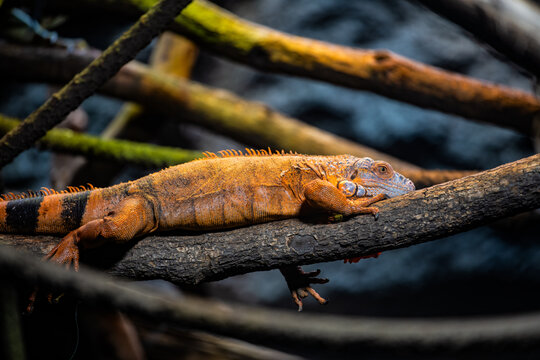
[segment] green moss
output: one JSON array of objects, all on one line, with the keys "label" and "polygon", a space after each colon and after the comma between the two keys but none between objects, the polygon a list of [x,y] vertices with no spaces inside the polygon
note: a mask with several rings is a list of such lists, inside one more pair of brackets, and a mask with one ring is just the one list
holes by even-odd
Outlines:
[{"label": "green moss", "polygon": [[[91,157],[96,157],[126,163],[130,163],[154,167],[158,167],[169,166],[190,161],[202,157],[200,152],[193,151],[176,148],[140,143],[122,140],[108,140],[84,134],[77,133],[67,129],[52,129],[39,142],[40,146],[50,150],[74,154],[79,154]],[[5,133],[13,129],[19,124],[19,120],[0,115],[0,133]]]},{"label": "green moss", "polygon": [[[245,53],[249,52],[255,44],[262,28],[258,27],[256,32],[251,24],[245,21],[211,3],[201,0],[195,0],[183,10],[181,14],[175,19],[176,23],[186,30],[186,35],[204,43],[218,44],[221,46],[230,46]],[[143,11],[148,11],[158,0],[128,0],[128,2]]]}]

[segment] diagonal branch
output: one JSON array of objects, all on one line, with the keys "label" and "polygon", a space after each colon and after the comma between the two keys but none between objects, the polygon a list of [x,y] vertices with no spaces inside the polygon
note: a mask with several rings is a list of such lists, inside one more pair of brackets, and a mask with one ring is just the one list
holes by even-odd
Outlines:
[{"label": "diagonal branch", "polygon": [[[367,50],[336,45],[284,33],[244,20],[209,2],[202,0],[197,0],[174,21],[173,29],[191,39],[197,44],[220,55],[262,70],[288,74],[319,80],[355,89],[371,91],[380,95],[419,106],[433,109],[514,129],[527,135],[531,135],[533,118],[540,113],[540,101],[530,94],[517,90],[484,82],[416,62],[383,50]],[[83,6],[125,13],[139,13],[146,10],[156,0],[110,0],[106,1],[82,0],[76,3],[77,12]],[[73,9],[72,1],[54,0],[54,4],[65,9]],[[11,0],[16,4],[23,0]]]},{"label": "diagonal branch", "polygon": [[151,40],[171,22],[191,1],[187,0],[162,0],[154,6],[145,14],[127,31],[85,69],[78,74],[65,86],[51,97],[38,109],[31,114],[15,129],[0,139],[0,168],[10,162],[20,153],[28,148],[44,135],[51,128],[62,121],[65,117],[108,80],[126,63],[135,57],[138,52],[149,44]]},{"label": "diagonal branch", "polygon": [[[438,185],[378,203],[380,214],[378,222],[367,216],[358,216],[339,224],[312,224],[295,219],[230,230],[197,234],[190,233],[149,236],[140,241],[127,252],[123,258],[109,269],[111,273],[140,279],[163,278],[176,283],[191,284],[220,279],[238,274],[281,267],[285,265],[323,262],[372,254],[381,251],[400,248],[436,239],[473,228],[491,221],[540,207],[540,154],[533,156],[464,178]],[[57,242],[58,238],[42,236],[38,237],[7,235],[0,235],[0,244],[22,247],[44,255]]]}]

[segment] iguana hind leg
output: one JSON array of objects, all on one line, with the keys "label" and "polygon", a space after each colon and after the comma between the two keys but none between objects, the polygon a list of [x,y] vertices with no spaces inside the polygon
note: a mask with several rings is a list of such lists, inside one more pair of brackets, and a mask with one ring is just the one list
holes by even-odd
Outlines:
[{"label": "iguana hind leg", "polygon": [[[123,242],[128,241],[135,237],[149,233],[157,229],[158,220],[152,201],[145,197],[136,195],[128,198],[119,203],[115,209],[102,218],[93,220],[70,232],[45,256],[47,260],[62,264],[67,268],[73,267],[76,272],[79,268],[79,250],[82,248],[91,248],[106,242]],[[28,305],[26,312],[31,314],[37,295],[38,289],[36,288],[30,296]],[[52,294],[47,295],[50,303],[53,295]]]},{"label": "iguana hind leg", "polygon": [[303,307],[303,303],[301,299],[310,295],[316,299],[321,304],[326,304],[328,301],[321,297],[311,286],[311,284],[326,284],[329,280],[325,278],[316,278],[320,273],[320,269],[310,272],[304,272],[300,266],[296,266],[286,266],[279,269],[286,281],[292,297],[298,307],[298,311],[302,311]]},{"label": "iguana hind leg", "polygon": [[66,235],[58,245],[53,248],[45,258],[49,260],[60,264],[64,264],[68,267],[73,266],[75,270],[78,270],[79,264],[79,249],[90,248],[95,247],[106,242],[123,242],[128,241],[137,236],[143,235],[154,231],[157,227],[157,219],[152,202],[147,198],[140,196],[132,196],[119,203],[115,209],[102,218],[93,220],[72,231]]}]

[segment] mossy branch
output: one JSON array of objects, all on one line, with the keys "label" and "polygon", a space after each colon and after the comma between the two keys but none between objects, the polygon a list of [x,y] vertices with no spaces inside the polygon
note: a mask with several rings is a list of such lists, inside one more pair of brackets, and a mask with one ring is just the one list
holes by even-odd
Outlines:
[{"label": "mossy branch", "polygon": [[161,0],[151,8],[127,31],[110,46],[96,59],[87,67],[73,78],[69,83],[51,97],[39,108],[31,114],[13,130],[0,139],[0,169],[11,161],[20,153],[30,147],[50,129],[59,123],[71,112],[108,80],[126,63],[135,57],[138,52],[149,44],[151,40],[171,22],[175,16],[191,2],[190,0]]},{"label": "mossy branch", "polygon": [[[540,113],[540,101],[530,94],[506,87],[492,84],[416,62],[383,50],[367,50],[336,45],[284,33],[244,20],[205,0],[196,0],[176,20],[172,29],[193,40],[197,44],[220,55],[259,69],[316,79],[351,88],[370,91],[400,101],[510,128],[531,136],[533,119]],[[146,10],[157,0],[80,0],[75,7],[78,12],[81,6],[96,7],[103,10],[115,11],[120,10],[123,14]],[[74,8],[67,0],[54,0],[54,4],[63,8]]]},{"label": "mossy branch", "polygon": [[[52,129],[40,140],[38,141],[38,145],[42,148],[60,152],[65,152],[71,154],[77,154],[125,163],[130,163],[149,167],[160,168],[186,162],[202,157],[200,152],[123,140],[105,139],[89,135],[78,133],[68,129]],[[0,134],[4,134],[15,128],[21,122],[15,119],[4,116],[0,114]]]},{"label": "mossy branch", "polygon": [[[426,186],[471,174],[471,171],[449,171],[425,170],[404,161],[314,127],[280,113],[261,103],[247,101],[227,91],[213,88],[185,80],[168,77],[138,62],[131,62],[126,66],[100,90],[106,94],[131,101],[135,101],[149,109],[219,131],[235,139],[255,147],[271,147],[275,149],[295,150],[300,153],[326,155],[349,154],[361,157],[367,156],[389,162],[403,174],[415,182]],[[75,51],[70,52],[60,49],[22,47],[0,43],[0,73],[7,78],[22,80],[60,82],[69,78],[100,52],[94,51]]]}]

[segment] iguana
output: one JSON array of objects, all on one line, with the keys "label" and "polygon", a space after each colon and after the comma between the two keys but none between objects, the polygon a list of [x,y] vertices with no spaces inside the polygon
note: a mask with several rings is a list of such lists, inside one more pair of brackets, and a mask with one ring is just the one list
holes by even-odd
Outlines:
[{"label": "iguana", "polygon": [[[315,156],[260,150],[246,149],[246,153],[234,150],[224,150],[216,154],[205,151],[204,158],[164,169],[136,180],[105,188],[83,187],[77,188],[71,187],[61,192],[44,188],[38,193],[2,195],[0,202],[0,233],[65,234],[61,242],[50,251],[46,258],[77,270],[79,266],[79,249],[95,247],[105,242],[123,242],[160,230],[182,229],[199,230],[222,229],[294,217],[318,211],[344,215],[371,214],[378,218],[378,208],[369,205],[388,197],[393,197],[415,190],[413,182],[396,172],[386,162],[346,155],[334,156]],[[319,272],[305,273],[298,267],[289,267],[282,270],[295,301],[301,310],[303,298],[309,293],[321,303],[326,303],[310,286],[314,283],[323,283],[328,280],[315,278]]]}]

